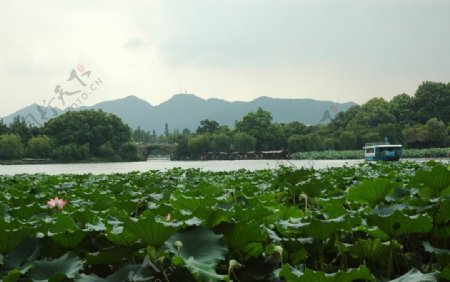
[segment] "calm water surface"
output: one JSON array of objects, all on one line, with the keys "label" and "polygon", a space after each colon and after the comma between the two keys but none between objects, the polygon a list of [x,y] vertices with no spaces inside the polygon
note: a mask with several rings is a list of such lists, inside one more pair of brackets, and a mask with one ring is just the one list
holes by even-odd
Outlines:
[{"label": "calm water surface", "polygon": [[275,169],[281,166],[292,166],[297,168],[304,167],[313,167],[317,169],[329,167],[337,167],[345,165],[356,165],[364,160],[269,160],[244,160],[222,161],[181,161],[159,160],[150,160],[145,162],[129,162],[111,163],[55,164],[21,165],[0,165],[0,174],[9,175],[27,173],[44,173],[52,175],[59,174],[84,174],[88,173],[97,174],[120,173],[125,173],[135,171],[143,172],[151,170],[166,170],[178,167],[186,169],[191,168],[196,168],[209,171],[228,171],[242,169],[252,170],[271,169]]},{"label": "calm water surface", "polygon": [[[283,165],[299,168],[303,167],[319,169],[330,167],[340,167],[346,165],[355,165],[365,161],[361,160],[244,160],[222,161],[181,161],[159,160],[151,160],[144,162],[97,163],[69,164],[50,164],[28,165],[0,165],[0,175],[10,175],[26,173],[32,174],[35,173],[43,173],[52,175],[59,174],[85,174],[89,173],[96,174],[125,173],[135,171],[143,172],[151,170],[166,170],[178,167],[183,169],[196,168],[208,171],[228,171],[242,169],[252,170],[271,169],[276,169]],[[406,161],[413,161],[420,162],[427,161],[430,159],[409,159]],[[448,164],[449,159],[435,159]]]}]

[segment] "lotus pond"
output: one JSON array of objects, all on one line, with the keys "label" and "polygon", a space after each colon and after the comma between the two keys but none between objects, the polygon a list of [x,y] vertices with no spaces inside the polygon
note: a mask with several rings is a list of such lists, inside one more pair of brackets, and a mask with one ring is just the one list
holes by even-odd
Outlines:
[{"label": "lotus pond", "polygon": [[0,176],[0,277],[5,281],[294,281],[429,281],[450,280],[450,171],[446,163],[371,163],[320,170],[283,167],[275,170],[218,172],[208,172],[195,169],[100,175],[26,175]]}]

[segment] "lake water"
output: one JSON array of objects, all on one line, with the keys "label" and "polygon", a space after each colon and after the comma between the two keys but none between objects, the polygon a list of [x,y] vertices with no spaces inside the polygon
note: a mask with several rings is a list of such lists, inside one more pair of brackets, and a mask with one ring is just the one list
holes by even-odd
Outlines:
[{"label": "lake water", "polygon": [[[221,161],[181,161],[159,160],[151,160],[144,162],[129,162],[107,163],[88,163],[66,164],[49,164],[27,165],[0,165],[0,175],[10,175],[26,173],[32,174],[35,173],[43,173],[52,175],[59,174],[85,174],[89,173],[96,174],[125,173],[135,171],[143,172],[151,170],[166,170],[178,167],[183,169],[194,168],[210,171],[228,171],[242,169],[252,170],[271,169],[276,169],[283,165],[298,168],[305,167],[310,168],[321,169],[329,167],[340,167],[346,165],[355,165],[365,161],[361,160],[243,160]],[[430,159],[409,159],[406,161],[413,161],[420,162],[427,161]],[[450,159],[435,159],[448,164]]]},{"label": "lake water", "polygon": [[87,163],[65,164],[10,165],[0,165],[0,175],[10,175],[26,173],[32,174],[35,173],[44,173],[52,175],[59,174],[84,174],[88,173],[97,174],[120,173],[125,173],[135,171],[143,172],[151,170],[165,170],[178,167],[186,169],[191,168],[196,168],[211,171],[228,171],[242,169],[252,170],[271,169],[275,169],[281,166],[292,166],[297,168],[304,167],[312,167],[319,169],[329,167],[337,167],[345,165],[356,165],[364,160],[248,160],[218,161],[181,161],[159,160],[150,160],[145,162],[129,162],[107,163]]}]

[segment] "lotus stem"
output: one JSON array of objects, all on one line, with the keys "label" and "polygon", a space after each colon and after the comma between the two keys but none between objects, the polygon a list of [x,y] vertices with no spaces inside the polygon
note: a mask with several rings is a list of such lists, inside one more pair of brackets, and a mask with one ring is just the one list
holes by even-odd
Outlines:
[{"label": "lotus stem", "polygon": [[392,237],[390,241],[389,252],[388,269],[387,275],[387,279],[391,279],[390,278],[393,268],[393,239]]}]

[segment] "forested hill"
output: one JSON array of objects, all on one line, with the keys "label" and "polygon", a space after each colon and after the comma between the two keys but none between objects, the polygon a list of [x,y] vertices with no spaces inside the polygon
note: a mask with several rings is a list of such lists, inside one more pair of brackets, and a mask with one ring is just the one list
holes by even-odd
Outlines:
[{"label": "forested hill", "polygon": [[[356,104],[352,102],[344,103],[338,103],[330,101],[319,101],[311,99],[285,99],[265,97],[261,97],[249,102],[231,102],[219,99],[203,99],[192,94],[177,94],[167,101],[155,106],[135,96],[131,96],[121,99],[103,102],[88,108],[100,109],[118,116],[133,129],[139,127],[145,130],[155,130],[158,134],[163,133],[166,122],[171,130],[177,129],[182,130],[187,128],[194,132],[200,121],[206,119],[214,120],[223,125],[234,126],[235,121],[239,120],[248,113],[256,110],[260,107],[272,113],[274,122],[287,123],[297,121],[306,124],[313,124],[328,123],[337,113],[345,111]],[[32,105],[3,118],[4,122],[8,124],[18,115],[25,117],[30,114],[43,125],[44,121],[38,111],[37,106]],[[53,117],[54,111],[48,110],[49,116]]]}]

